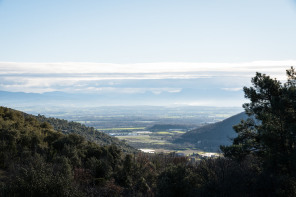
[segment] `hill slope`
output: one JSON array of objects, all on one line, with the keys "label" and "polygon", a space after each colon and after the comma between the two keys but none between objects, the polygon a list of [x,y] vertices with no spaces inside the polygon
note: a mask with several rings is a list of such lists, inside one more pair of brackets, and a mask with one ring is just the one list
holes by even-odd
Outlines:
[{"label": "hill slope", "polygon": [[[67,135],[57,131],[48,123],[39,121],[33,116],[14,110],[8,108],[0,107],[0,196],[122,196],[121,193],[131,196],[129,192],[134,185],[142,180],[148,180],[148,175],[143,176],[147,170],[139,170],[136,176],[130,177],[132,169],[130,166],[139,166],[131,162],[134,162],[131,155],[122,153],[118,147],[113,145],[107,146],[101,146],[95,143],[85,140],[85,138],[73,132]],[[149,189],[143,190],[138,189],[132,193],[147,193]],[[130,187],[126,186],[125,180],[129,181]],[[143,185],[152,184],[144,181]],[[63,121],[66,126],[67,122]]]},{"label": "hill slope", "polygon": [[77,134],[84,137],[88,140],[96,143],[102,146],[109,145],[115,145],[124,152],[132,153],[137,151],[136,149],[121,141],[114,137],[112,137],[104,133],[97,131],[92,127],[88,127],[79,123],[75,122],[68,122],[70,121],[54,118],[48,118],[44,116],[41,115],[35,116],[22,112],[15,110],[3,107],[0,107],[1,112],[2,111],[10,111],[10,113],[15,114],[22,114],[22,116],[27,117],[32,117],[36,119],[42,123],[46,122],[50,124],[53,128],[54,130],[59,131],[64,134]]},{"label": "hill slope", "polygon": [[238,114],[224,120],[223,121],[212,124],[206,125],[202,127],[195,129],[184,134],[174,141],[176,143],[181,143],[179,144],[186,143],[192,144],[197,148],[207,151],[218,151],[220,145],[228,145],[232,144],[230,139],[236,137],[237,135],[233,129],[232,127],[240,122],[241,119],[246,119],[247,115],[243,112],[243,113]]},{"label": "hill slope", "polygon": [[115,145],[119,148],[124,152],[132,153],[137,151],[136,149],[121,141],[114,137],[112,137],[106,134],[96,130],[92,127],[88,127],[82,124],[76,122],[70,121],[70,122],[66,120],[54,118],[48,118],[44,116],[40,115],[34,117],[41,122],[46,122],[53,126],[55,130],[60,131],[65,134],[71,134],[71,133],[80,135],[91,141],[103,146],[106,145]]}]

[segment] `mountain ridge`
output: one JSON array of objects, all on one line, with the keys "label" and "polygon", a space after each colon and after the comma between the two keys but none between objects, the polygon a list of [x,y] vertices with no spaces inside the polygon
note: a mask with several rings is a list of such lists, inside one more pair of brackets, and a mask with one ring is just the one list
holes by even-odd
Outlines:
[{"label": "mountain ridge", "polygon": [[187,133],[183,134],[176,139],[175,138],[174,143],[181,144],[188,143],[186,144],[191,144],[197,148],[206,151],[219,151],[220,144],[221,145],[228,145],[232,144],[231,139],[237,136],[237,135],[232,127],[237,124],[239,124],[242,119],[246,120],[248,116],[243,112],[240,113],[219,122],[206,125],[193,130],[187,132]]},{"label": "mountain ridge", "polygon": [[77,134],[84,137],[88,140],[96,143],[102,146],[111,145],[115,145],[121,149],[124,152],[131,153],[139,151],[132,147],[116,138],[102,132],[96,130],[92,127],[88,127],[80,123],[69,121],[63,119],[53,118],[48,118],[42,115],[35,116],[18,110],[16,110],[9,108],[0,106],[0,109],[7,110],[8,110],[22,114],[25,117],[31,117],[35,118],[38,122],[44,123],[46,122],[50,124],[53,128],[55,130],[64,134]]},{"label": "mountain ridge", "polygon": [[210,90],[187,88],[183,88],[182,90],[174,92],[162,91],[158,92],[153,90],[145,90],[138,92],[124,92],[106,91],[88,92],[83,93],[79,92],[70,93],[58,91],[39,93],[12,92],[4,91],[0,91],[0,102],[4,105],[14,106],[20,104],[29,106],[32,105],[45,105],[43,104],[52,105],[79,105],[83,106],[85,105],[89,106],[112,105],[129,105],[172,105],[186,103],[206,103],[210,102],[219,96],[221,102],[229,100],[230,97],[236,104],[236,100],[240,100],[242,92],[230,91],[226,91],[220,88],[214,88]]}]

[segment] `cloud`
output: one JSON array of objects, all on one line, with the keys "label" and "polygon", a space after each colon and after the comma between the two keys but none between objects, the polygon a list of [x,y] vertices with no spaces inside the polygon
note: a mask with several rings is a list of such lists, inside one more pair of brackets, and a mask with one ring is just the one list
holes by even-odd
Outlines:
[{"label": "cloud", "polygon": [[[250,78],[254,76],[256,72],[262,72],[282,80],[286,79],[285,70],[291,66],[296,65],[296,60],[287,60],[285,61],[261,61],[237,63],[206,63],[171,62],[149,63],[125,64],[91,63],[87,62],[44,63],[36,63],[0,62],[0,90],[13,91],[36,92],[40,93],[50,91],[65,91],[69,92],[76,91],[86,92],[97,91],[117,91],[121,88],[122,91],[127,93],[136,92],[150,91],[155,94],[159,94],[163,92],[177,92],[182,90],[182,84],[178,85],[178,88],[172,87],[170,82],[164,82],[160,84],[153,83],[153,86],[149,87],[149,83],[141,84],[144,80],[183,80],[183,84],[193,83],[197,82],[190,79],[204,79],[203,83],[206,89],[208,84],[212,83],[224,90],[229,91],[240,91],[239,86],[250,81]],[[128,86],[124,81],[138,80],[137,88]],[[237,86],[232,88],[232,84]]]},{"label": "cloud", "polygon": [[240,87],[238,88],[222,88],[222,90],[229,91],[241,91],[243,89]]},{"label": "cloud", "polygon": [[282,69],[288,66],[296,65],[296,60],[289,60],[285,61],[260,61],[237,63],[199,63],[177,62],[144,63],[130,64],[115,64],[99,63],[77,62],[53,63],[28,63],[6,62],[0,62],[0,74],[92,74],[116,74],[144,74],[167,73],[183,73],[196,72],[200,73],[217,72],[246,73],[257,71],[282,72]]}]

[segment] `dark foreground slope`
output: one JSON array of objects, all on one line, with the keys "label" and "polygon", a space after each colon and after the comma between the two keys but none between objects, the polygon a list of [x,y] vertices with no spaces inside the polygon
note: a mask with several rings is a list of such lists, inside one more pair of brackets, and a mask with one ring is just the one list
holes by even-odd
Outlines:
[{"label": "dark foreground slope", "polygon": [[235,132],[232,127],[240,122],[241,119],[246,119],[247,115],[244,113],[240,113],[224,120],[223,121],[212,124],[206,125],[204,126],[188,132],[182,135],[177,139],[176,138],[175,143],[179,143],[181,144],[185,143],[194,145],[197,148],[207,151],[218,151],[220,145],[229,145],[232,143],[230,139],[231,139],[237,136]]},{"label": "dark foreground slope", "polygon": [[14,110],[8,108],[0,107],[0,196],[14,196],[14,197],[27,196],[129,196],[133,193],[147,193],[149,188],[145,185],[152,185],[152,182],[148,180],[149,170],[142,168],[137,171],[137,176],[132,173],[137,170],[131,166],[136,166],[131,155],[125,154],[115,145],[102,146],[93,142],[88,141],[83,137],[75,133],[65,134],[55,130],[49,123],[39,121],[33,116]]},{"label": "dark foreground slope", "polygon": [[88,141],[82,136],[75,134],[64,134],[55,130],[49,123],[38,121],[35,117],[10,109],[0,107],[0,196],[15,197],[52,196],[82,197],[91,196],[95,197],[126,196],[135,196],[146,197],[157,196],[161,197],[174,196],[203,196],[230,197],[243,196],[247,197],[262,196],[295,196],[295,182],[293,178],[287,182],[287,176],[272,176],[261,170],[260,160],[251,156],[242,161],[223,158],[201,160],[198,164],[193,162],[184,157],[177,157],[173,154],[146,154],[138,153],[131,155],[125,154],[115,146],[101,146],[93,142]]}]

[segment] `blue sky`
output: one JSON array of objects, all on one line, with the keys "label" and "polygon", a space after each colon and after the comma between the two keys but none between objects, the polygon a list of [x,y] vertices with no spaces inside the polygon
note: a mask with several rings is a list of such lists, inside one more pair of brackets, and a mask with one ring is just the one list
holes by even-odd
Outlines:
[{"label": "blue sky", "polygon": [[0,4],[0,61],[27,62],[95,62],[116,63],[169,62],[240,62],[264,60],[280,60],[295,59],[296,43],[296,10],[295,1],[289,0],[159,0],[116,0],[52,0],[48,1],[32,0],[2,0]]},{"label": "blue sky", "polygon": [[[250,84],[250,79],[257,71],[269,74],[280,79],[285,79],[285,69],[296,64],[296,0],[156,0],[38,0],[0,0],[0,91],[17,91],[41,93],[54,91],[109,94],[113,93],[128,94],[138,94],[151,93],[157,96],[163,93],[174,93],[191,92],[192,88],[196,92],[207,89],[211,92],[224,91],[227,98],[227,92],[240,92],[242,100],[237,102],[239,106],[243,101],[242,87]],[[198,95],[193,95],[190,102],[198,103]]]}]

